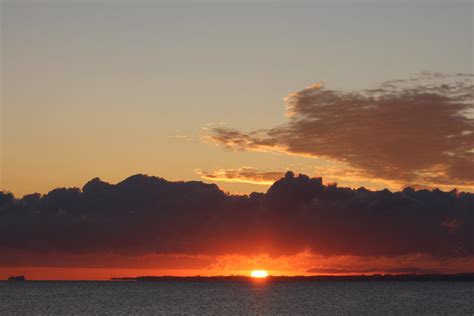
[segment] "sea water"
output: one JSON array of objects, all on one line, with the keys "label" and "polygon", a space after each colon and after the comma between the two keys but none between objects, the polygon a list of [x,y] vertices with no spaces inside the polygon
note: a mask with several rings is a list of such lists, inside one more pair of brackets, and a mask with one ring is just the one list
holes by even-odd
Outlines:
[{"label": "sea water", "polygon": [[136,314],[171,315],[176,314],[205,315],[394,315],[474,315],[474,282],[446,282],[346,281],[273,281],[258,280],[254,281],[192,281],[166,282],[88,281],[46,281],[0,282],[0,315],[40,315],[83,315],[100,314],[105,315]]}]

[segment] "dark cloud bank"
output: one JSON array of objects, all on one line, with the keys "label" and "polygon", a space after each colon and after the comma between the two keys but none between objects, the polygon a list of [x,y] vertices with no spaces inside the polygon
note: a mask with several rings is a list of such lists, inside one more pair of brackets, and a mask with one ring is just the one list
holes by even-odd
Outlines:
[{"label": "dark cloud bank", "polygon": [[290,172],[273,184],[267,193],[253,193],[249,196],[227,195],[215,185],[198,182],[171,182],[161,178],[142,175],[132,176],[115,185],[94,178],[82,188],[56,189],[43,196],[34,194],[18,199],[8,193],[0,193],[0,251],[13,251],[85,253],[112,253],[137,255],[149,253],[168,254],[254,254],[264,252],[274,255],[291,254],[307,249],[323,255],[390,256],[421,253],[438,258],[466,257],[474,255],[474,194],[466,193],[407,189],[397,192],[342,188],[331,185],[323,185],[321,178],[310,178],[304,175],[295,176]]},{"label": "dark cloud bank", "polygon": [[447,75],[438,73],[423,73],[413,78],[388,81],[373,89],[346,92],[326,89],[322,84],[316,84],[289,95],[285,98],[289,119],[287,123],[273,128],[247,132],[236,129],[222,127],[214,128],[211,132],[210,139],[230,149],[265,151],[281,151],[291,154],[330,159],[345,163],[369,177],[395,181],[402,184],[423,185],[434,187],[442,185],[474,187],[474,126],[473,83],[474,75],[470,74]]}]

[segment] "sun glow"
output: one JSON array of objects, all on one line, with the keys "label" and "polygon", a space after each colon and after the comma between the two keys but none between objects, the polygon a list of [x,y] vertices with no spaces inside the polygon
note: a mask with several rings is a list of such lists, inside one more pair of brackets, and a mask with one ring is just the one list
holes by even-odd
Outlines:
[{"label": "sun glow", "polygon": [[256,278],[266,278],[268,276],[268,272],[265,270],[253,270],[251,273],[251,277]]}]

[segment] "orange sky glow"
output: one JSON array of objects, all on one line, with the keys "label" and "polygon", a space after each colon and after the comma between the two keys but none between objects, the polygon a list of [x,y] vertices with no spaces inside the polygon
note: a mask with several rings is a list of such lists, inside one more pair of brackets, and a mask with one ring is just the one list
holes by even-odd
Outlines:
[{"label": "orange sky glow", "polygon": [[[24,261],[14,266],[0,266],[0,280],[12,275],[25,275],[32,280],[107,280],[114,277],[129,277],[153,275],[158,276],[168,275],[177,276],[219,276],[237,275],[250,276],[253,270],[266,270],[269,275],[279,276],[340,275],[367,275],[379,273],[399,274],[410,273],[456,273],[469,271],[474,263],[474,258],[450,261],[449,264],[421,255],[394,257],[372,257],[338,256],[328,257],[315,255],[308,251],[304,251],[295,255],[276,257],[272,257],[265,254],[257,256],[230,255],[213,257],[200,255],[196,256],[180,255],[157,255],[137,256],[48,254],[48,256],[23,253],[14,253],[15,260],[21,257]],[[410,270],[414,265],[418,266],[416,270]]]}]

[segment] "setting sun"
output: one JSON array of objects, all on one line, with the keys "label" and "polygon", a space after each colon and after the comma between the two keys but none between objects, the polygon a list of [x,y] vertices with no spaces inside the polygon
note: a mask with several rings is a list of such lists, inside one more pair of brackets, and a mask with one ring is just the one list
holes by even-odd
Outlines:
[{"label": "setting sun", "polygon": [[251,273],[251,277],[258,278],[266,278],[268,276],[268,272],[265,270],[253,270]]}]

